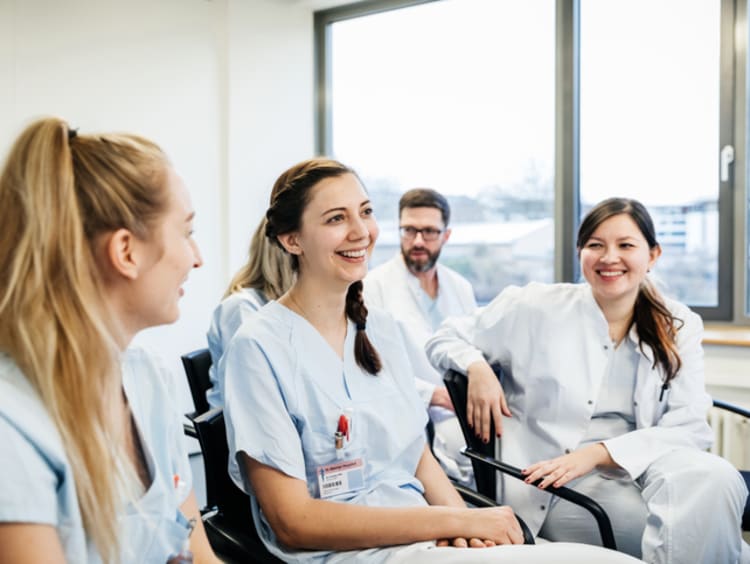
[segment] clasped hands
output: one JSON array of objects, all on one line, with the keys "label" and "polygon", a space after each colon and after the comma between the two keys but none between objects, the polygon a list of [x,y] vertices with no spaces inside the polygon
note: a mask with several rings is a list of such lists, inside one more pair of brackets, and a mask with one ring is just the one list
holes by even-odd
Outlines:
[{"label": "clasped hands", "polygon": [[437,546],[444,547],[451,546],[461,548],[482,548],[510,544],[524,544],[523,532],[512,510],[509,506],[469,509],[466,513],[463,522],[466,530],[477,536],[469,537],[460,537],[452,539],[441,539],[437,541]]}]

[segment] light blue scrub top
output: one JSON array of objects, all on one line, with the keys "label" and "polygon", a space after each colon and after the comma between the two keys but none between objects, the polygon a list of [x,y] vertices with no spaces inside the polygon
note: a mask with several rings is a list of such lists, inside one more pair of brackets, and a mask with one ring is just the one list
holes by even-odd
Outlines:
[{"label": "light blue scrub top", "polygon": [[311,497],[319,497],[316,468],[336,461],[334,436],[340,415],[350,408],[352,417],[351,436],[345,448],[344,460],[361,458],[365,461],[364,488],[358,491],[338,494],[332,501],[370,506],[426,506],[422,485],[414,475],[425,445],[426,411],[415,390],[413,373],[395,321],[385,312],[371,308],[367,322],[367,335],[379,353],[384,368],[376,375],[367,374],[356,363],[353,352],[355,327],[349,322],[342,361],[316,329],[303,318],[277,302],[271,302],[244,323],[230,343],[221,362],[225,377],[227,430],[231,456],[229,468],[235,483],[251,496],[253,517],[260,537],[271,552],[286,562],[384,562],[398,547],[345,552],[292,550],[279,544],[249,487],[244,485],[236,460],[236,453],[243,452],[260,462],[305,482]]},{"label": "light blue scrub top", "polygon": [[[32,386],[9,357],[0,352],[0,460],[4,461],[0,483],[0,522],[21,522],[53,525],[57,530],[67,561],[76,564],[97,563],[102,562],[92,542],[85,536],[72,471],[57,430]],[[123,385],[140,435],[152,480],[151,485],[136,504],[129,503],[119,518],[122,563],[166,563],[170,555],[179,551],[188,535],[187,522],[178,509],[192,489],[190,468],[183,442],[181,418],[170,401],[175,395],[167,392],[172,383],[170,374],[141,349],[126,351],[123,361]],[[174,475],[179,476],[180,486],[176,489]]]},{"label": "light blue scrub top", "polygon": [[244,321],[266,304],[268,300],[262,291],[252,288],[245,288],[228,296],[215,308],[207,335],[208,346],[212,361],[209,371],[209,377],[213,386],[206,391],[206,398],[211,408],[223,407],[224,403],[223,394],[223,380],[217,376],[217,368],[220,360],[229,342]]}]

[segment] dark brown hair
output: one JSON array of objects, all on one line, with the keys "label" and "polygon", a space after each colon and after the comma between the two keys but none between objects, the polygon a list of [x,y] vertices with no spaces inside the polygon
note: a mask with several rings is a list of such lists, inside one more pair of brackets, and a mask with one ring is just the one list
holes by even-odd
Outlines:
[{"label": "dark brown hair", "polygon": [[451,213],[449,204],[446,198],[438,192],[429,188],[414,188],[404,193],[401,197],[399,203],[399,219],[404,208],[430,207],[437,209],[441,212],[442,219],[445,227],[447,227],[449,223]]},{"label": "dark brown hair", "polygon": [[[277,236],[300,230],[303,212],[310,200],[312,188],[324,179],[337,177],[347,174],[357,175],[352,169],[334,160],[323,158],[313,158],[294,165],[279,176],[273,187],[270,200],[270,205],[266,213],[266,236],[282,248]],[[362,296],[362,281],[357,281],[350,285],[347,292],[345,310],[347,316],[355,323],[357,330],[354,347],[356,363],[370,374],[377,374],[381,368],[381,362],[378,353],[368,338],[366,332],[367,309]],[[296,272],[299,268],[299,261],[296,255],[292,255],[292,267]]]},{"label": "dark brown hair", "polygon": [[[685,322],[673,316],[665,304],[661,295],[649,280],[643,280],[636,299],[631,326],[635,324],[641,350],[645,342],[654,353],[653,367],[660,363],[665,373],[664,387],[667,387],[670,381],[675,378],[682,365],[676,345],[676,334]],[[611,217],[626,213],[635,222],[651,250],[658,247],[653,221],[645,206],[636,200],[623,198],[609,198],[594,206],[584,218],[579,228],[576,245],[579,253],[598,226]]]}]

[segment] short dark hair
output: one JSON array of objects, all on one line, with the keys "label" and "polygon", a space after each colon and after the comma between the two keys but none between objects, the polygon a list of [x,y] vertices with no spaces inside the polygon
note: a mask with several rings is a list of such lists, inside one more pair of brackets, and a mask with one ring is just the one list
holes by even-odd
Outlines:
[{"label": "short dark hair", "polygon": [[414,188],[404,193],[400,199],[399,204],[399,218],[404,208],[430,207],[440,210],[444,224],[447,227],[449,223],[450,215],[450,207],[446,198],[441,194],[433,189],[425,188]]}]

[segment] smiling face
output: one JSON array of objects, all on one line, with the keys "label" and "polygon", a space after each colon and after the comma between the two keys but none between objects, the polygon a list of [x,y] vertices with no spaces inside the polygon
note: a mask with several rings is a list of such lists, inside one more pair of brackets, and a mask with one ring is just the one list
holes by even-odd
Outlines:
[{"label": "smiling face", "polygon": [[400,228],[409,227],[421,230],[428,229],[439,233],[436,239],[429,241],[425,241],[423,233],[416,233],[413,238],[401,236],[401,252],[408,269],[413,273],[425,273],[434,267],[440,255],[441,249],[450,236],[450,229],[446,229],[440,209],[432,207],[414,207],[402,209],[400,217]]},{"label": "smiling face", "polygon": [[621,213],[608,218],[598,225],[579,250],[580,261],[584,277],[590,285],[596,301],[603,309],[616,304],[634,306],[641,283],[662,252],[658,245],[651,248],[636,222],[626,213]]},{"label": "smiling face", "polygon": [[183,182],[172,169],[168,168],[166,177],[169,200],[167,209],[163,217],[157,225],[148,241],[141,242],[148,259],[144,261],[146,265],[135,282],[133,308],[138,308],[135,312],[140,318],[140,327],[147,327],[175,322],[179,316],[179,300],[184,294],[183,285],[192,269],[201,266],[203,261],[196,243],[192,237],[194,213],[188,191]]},{"label": "smiling face", "polygon": [[279,237],[287,250],[299,258],[299,278],[319,278],[322,284],[340,286],[345,289],[353,282],[362,280],[367,272],[367,263],[379,232],[368,195],[355,175],[347,173],[319,181],[311,190],[311,196],[303,212],[299,231],[283,235]]}]

